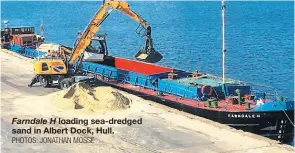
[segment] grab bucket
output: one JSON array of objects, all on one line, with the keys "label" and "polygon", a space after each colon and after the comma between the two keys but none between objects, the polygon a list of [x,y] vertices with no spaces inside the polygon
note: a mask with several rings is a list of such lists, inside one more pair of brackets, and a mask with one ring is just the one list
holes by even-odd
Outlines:
[{"label": "grab bucket", "polygon": [[140,50],[135,56],[136,60],[137,60],[150,63],[155,63],[160,61],[163,57],[160,53],[154,50],[153,50],[149,52],[147,52],[147,51],[143,49],[144,50]]}]

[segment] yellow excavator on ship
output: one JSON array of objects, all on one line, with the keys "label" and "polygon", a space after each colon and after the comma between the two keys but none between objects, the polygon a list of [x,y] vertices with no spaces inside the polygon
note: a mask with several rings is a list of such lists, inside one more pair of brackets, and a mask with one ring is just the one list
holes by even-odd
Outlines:
[{"label": "yellow excavator on ship", "polygon": [[[31,81],[28,86],[30,87],[34,84],[38,82],[44,87],[54,84],[53,82],[57,82],[61,89],[68,88],[73,82],[79,82],[88,76],[82,76],[76,75],[77,70],[80,62],[85,61],[85,56],[88,55],[87,59],[91,61],[102,61],[108,57],[108,53],[106,41],[106,35],[100,35],[96,34],[100,28],[102,24],[107,18],[113,10],[117,10],[128,16],[132,19],[139,23],[141,28],[145,30],[145,33],[142,35],[145,39],[144,47],[135,55],[135,58],[140,61],[151,63],[155,63],[161,60],[163,57],[160,53],[155,50],[153,46],[153,41],[151,35],[151,27],[146,21],[133,11],[132,11],[127,2],[121,1],[110,0],[108,1],[104,1],[102,5],[96,13],[87,26],[83,33],[79,33],[79,36],[74,45],[74,47],[71,51],[69,48],[61,48],[60,52],[57,56],[53,57],[50,55],[43,57],[37,58],[34,62],[34,69],[35,77]],[[97,43],[97,46],[93,45]]]}]

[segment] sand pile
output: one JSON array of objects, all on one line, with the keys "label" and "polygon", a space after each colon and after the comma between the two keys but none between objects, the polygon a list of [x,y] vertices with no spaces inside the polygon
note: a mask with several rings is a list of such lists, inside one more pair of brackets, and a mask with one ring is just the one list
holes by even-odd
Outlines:
[{"label": "sand pile", "polygon": [[61,108],[68,109],[82,109],[93,112],[100,111],[107,111],[125,109],[130,107],[131,101],[126,97],[122,94],[113,88],[109,87],[99,87],[93,88],[88,85],[89,84],[81,83],[77,83],[69,88],[68,90],[60,91],[57,95],[52,98],[53,103],[59,107]]}]

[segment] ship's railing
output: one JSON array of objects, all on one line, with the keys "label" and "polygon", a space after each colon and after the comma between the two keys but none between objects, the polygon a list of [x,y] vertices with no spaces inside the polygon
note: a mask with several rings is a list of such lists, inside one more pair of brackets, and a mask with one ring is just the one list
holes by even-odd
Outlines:
[{"label": "ship's railing", "polygon": [[278,101],[289,101],[289,99],[281,96],[279,95],[277,89],[271,86],[261,84],[250,82],[243,82],[246,84],[251,86],[251,93],[257,96],[257,98],[263,98],[270,99]]},{"label": "ship's railing", "polygon": [[35,40],[37,41],[34,41],[30,43],[26,43],[21,46],[23,46],[27,48],[29,48],[36,49],[42,42]]},{"label": "ship's railing", "polygon": [[[236,80],[229,78],[225,78],[225,82],[227,83],[238,84],[244,84],[244,82],[237,80]],[[210,74],[205,73],[204,76],[210,77],[211,79],[219,81],[223,79],[221,77]]]},{"label": "ship's railing", "polygon": [[[284,101],[288,100],[289,99],[280,97],[277,91],[277,89],[271,86],[264,85],[256,83],[243,81],[231,79],[230,78],[226,78],[226,82],[249,85],[251,90],[251,94],[255,95],[260,98],[260,97],[267,96],[264,98],[270,99]],[[208,76],[213,79],[219,80],[221,79],[220,77],[209,74],[206,74],[206,76]]]}]

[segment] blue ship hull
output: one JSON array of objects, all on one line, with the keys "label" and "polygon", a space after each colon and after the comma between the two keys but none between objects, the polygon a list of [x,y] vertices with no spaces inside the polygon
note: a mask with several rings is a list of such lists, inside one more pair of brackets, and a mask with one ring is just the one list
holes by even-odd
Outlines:
[{"label": "blue ship hull", "polygon": [[[177,79],[168,79],[172,69],[155,65],[114,57],[110,57],[101,63],[86,62],[82,62],[80,69],[80,74],[93,76],[96,80],[103,83],[156,102],[202,117],[246,131],[258,134],[287,144],[293,140],[294,130],[294,101],[287,100],[281,101],[277,100],[273,100],[257,105],[253,99],[248,108],[244,105],[236,104],[228,104],[229,96],[236,97],[235,91],[239,89],[241,93],[247,95],[250,91],[250,86],[235,81],[229,80],[227,84],[221,85],[217,77],[212,76],[201,78],[197,78],[191,77],[192,73],[174,69],[172,73],[177,75]],[[209,107],[204,99],[204,91],[200,84],[210,84],[216,95],[219,99],[219,106],[215,107]],[[41,53],[33,49],[23,48],[17,45],[9,47],[13,51],[26,57],[35,58]]]}]

